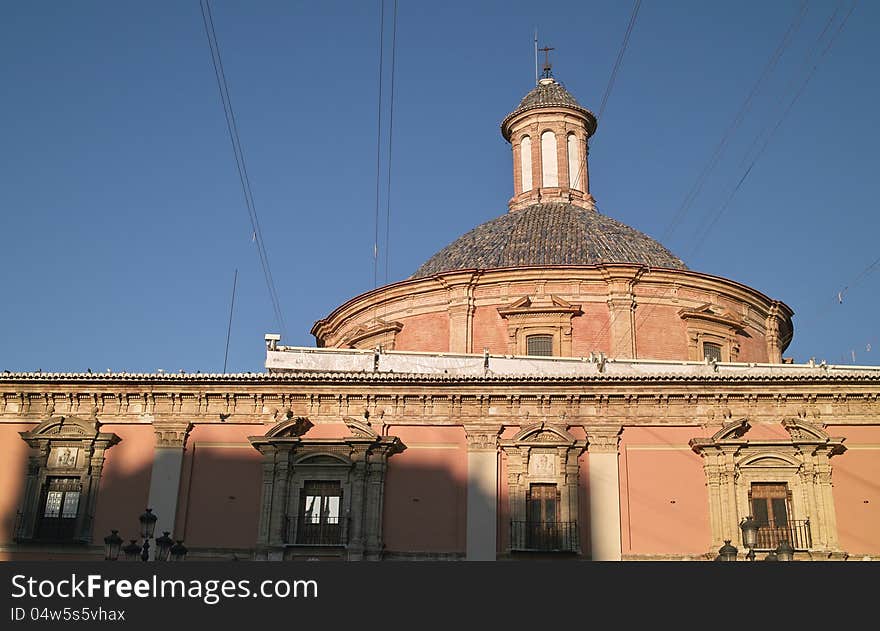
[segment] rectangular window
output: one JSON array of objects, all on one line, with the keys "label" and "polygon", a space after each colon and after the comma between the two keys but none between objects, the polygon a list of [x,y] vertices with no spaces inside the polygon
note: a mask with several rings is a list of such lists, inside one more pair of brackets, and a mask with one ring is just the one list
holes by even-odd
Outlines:
[{"label": "rectangular window", "polygon": [[758,524],[758,548],[775,548],[779,541],[786,540],[793,543],[789,518],[788,499],[789,494],[787,484],[783,483],[752,483],[749,491],[750,503],[753,515]]},{"label": "rectangular window", "polygon": [[527,347],[527,355],[534,356],[553,356],[553,335],[532,335],[526,337]]},{"label": "rectangular window", "polygon": [[704,359],[720,362],[722,361],[722,350],[720,345],[718,344],[707,342],[703,342],[703,351]]},{"label": "rectangular window", "polygon": [[341,543],[341,508],[342,490],[340,481],[306,481],[301,492],[301,509],[296,540],[298,544],[321,545],[337,545]]},{"label": "rectangular window", "polygon": [[531,484],[528,492],[527,504],[526,544],[529,549],[538,550],[551,550],[559,548],[558,513],[559,494],[556,484]]},{"label": "rectangular window", "polygon": [[47,481],[44,490],[38,530],[38,538],[46,540],[67,540],[73,537],[79,505],[80,495],[80,478],[50,477]]}]

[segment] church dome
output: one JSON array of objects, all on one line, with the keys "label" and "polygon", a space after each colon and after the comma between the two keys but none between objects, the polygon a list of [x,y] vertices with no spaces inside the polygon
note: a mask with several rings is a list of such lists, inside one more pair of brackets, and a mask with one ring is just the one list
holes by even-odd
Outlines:
[{"label": "church dome", "polygon": [[443,272],[462,269],[482,269],[558,265],[591,265],[603,263],[634,263],[655,267],[686,270],[685,264],[657,241],[633,228],[593,210],[567,203],[538,203],[483,223],[441,250],[421,266],[411,278],[420,278]]}]

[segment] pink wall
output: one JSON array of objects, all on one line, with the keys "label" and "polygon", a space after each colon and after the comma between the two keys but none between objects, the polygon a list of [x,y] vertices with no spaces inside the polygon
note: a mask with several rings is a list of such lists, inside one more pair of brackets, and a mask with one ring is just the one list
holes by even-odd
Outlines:
[{"label": "pink wall", "polygon": [[844,437],[847,450],[842,454],[831,458],[834,499],[840,546],[855,559],[865,554],[880,555],[880,425],[858,427],[828,426],[825,430],[833,437]]},{"label": "pink wall", "polygon": [[603,303],[599,305],[592,303],[584,303],[582,307],[584,314],[572,318],[572,356],[577,357],[589,356],[591,352],[596,351],[610,354],[610,318],[607,306]]},{"label": "pink wall", "polygon": [[93,543],[98,544],[115,528],[121,537],[129,539],[139,536],[139,517],[147,507],[155,441],[155,434],[152,424],[119,424],[107,423],[100,426],[103,433],[115,433],[121,438],[121,442],[105,451],[105,462],[99,490],[93,533]]},{"label": "pink wall", "polygon": [[185,458],[180,507],[178,513],[177,530],[183,534],[187,544],[196,547],[253,548],[256,542],[259,519],[260,493],[262,482],[262,455],[247,441],[247,435],[264,435],[265,427],[261,425],[196,425],[190,436],[187,449],[189,455]]},{"label": "pink wall", "polygon": [[[0,452],[3,456],[0,460],[0,544],[9,544],[12,539],[17,515],[24,490],[27,461],[30,450],[19,434],[19,432],[32,430],[38,424],[32,423],[2,423],[0,427]],[[0,551],[0,561],[5,558]]]},{"label": "pink wall", "polygon": [[383,530],[386,549],[390,552],[451,552],[464,553],[466,544],[466,512],[467,448],[463,429],[459,427],[417,427],[395,426],[388,429],[391,435],[398,436],[407,447],[405,451],[391,457],[388,462],[383,518]]},{"label": "pink wall", "polygon": [[482,352],[484,348],[488,348],[491,354],[508,354],[508,344],[507,323],[499,314],[496,306],[476,307],[473,322],[473,352],[477,353]]},{"label": "pink wall", "polygon": [[636,336],[636,354],[637,358],[668,359],[688,359],[688,351],[686,329],[685,323],[678,314],[678,308],[652,304],[639,304],[634,313],[634,317]]},{"label": "pink wall", "polygon": [[620,461],[622,549],[623,554],[641,554],[652,555],[704,553],[711,543],[708,507],[708,498],[701,458],[688,447],[688,440],[699,433],[690,427],[656,427],[652,428],[626,428],[622,436]]},{"label": "pink wall", "polygon": [[447,313],[443,311],[438,313],[432,313],[398,319],[404,324],[403,328],[397,335],[395,341],[395,350],[406,350],[440,352],[447,352],[449,348],[449,321]]}]

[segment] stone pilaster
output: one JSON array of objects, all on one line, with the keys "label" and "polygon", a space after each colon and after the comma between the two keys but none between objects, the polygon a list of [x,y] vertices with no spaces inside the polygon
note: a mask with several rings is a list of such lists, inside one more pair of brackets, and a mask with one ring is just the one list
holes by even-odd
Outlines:
[{"label": "stone pilaster", "polygon": [[635,333],[635,314],[636,304],[633,290],[633,286],[643,271],[639,269],[635,270],[630,266],[625,266],[610,264],[603,269],[603,275],[608,285],[608,304],[610,323],[609,334],[610,338],[609,347],[609,355],[613,358],[633,358],[637,357]]},{"label": "stone pilaster", "polygon": [[619,467],[618,468],[620,427],[585,427],[588,438],[589,485],[591,525],[591,553],[593,561],[621,561],[621,529]]},{"label": "stone pilaster", "polygon": [[148,505],[153,509],[153,513],[158,518],[155,531],[157,536],[166,531],[174,533],[183,460],[186,442],[193,427],[192,423],[176,420],[172,421],[156,420],[153,424],[156,440],[150,484]]},{"label": "stone pilaster", "polygon": [[290,449],[283,447],[278,447],[276,456],[275,483],[273,502],[273,511],[270,530],[270,541],[275,545],[287,542],[290,524],[289,519],[288,508],[290,497],[289,488],[291,464],[290,459]]},{"label": "stone pilaster", "polygon": [[364,524],[366,512],[365,501],[367,473],[366,468],[366,454],[362,452],[357,452],[351,455],[354,465],[351,477],[351,515],[352,515],[350,536],[348,550],[348,560],[363,560],[365,545],[365,539]]},{"label": "stone pilaster", "polygon": [[495,560],[497,556],[497,496],[498,474],[498,436],[502,428],[497,425],[470,425],[465,427],[468,444],[467,517],[467,531],[466,560]]}]

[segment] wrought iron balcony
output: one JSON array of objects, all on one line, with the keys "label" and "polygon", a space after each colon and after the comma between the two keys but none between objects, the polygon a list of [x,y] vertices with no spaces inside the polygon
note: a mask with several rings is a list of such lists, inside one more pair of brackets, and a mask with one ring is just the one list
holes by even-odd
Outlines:
[{"label": "wrought iron balcony", "polygon": [[511,521],[510,546],[511,551],[556,552],[579,552],[579,535],[577,522],[547,522]]},{"label": "wrought iron balcony", "polygon": [[812,547],[810,524],[809,519],[804,520],[792,520],[778,526],[772,522],[768,524],[759,524],[757,532],[757,541],[756,550],[773,550],[783,541],[787,541],[796,551],[807,550]]},{"label": "wrought iron balcony", "polygon": [[323,516],[319,518],[312,515],[286,517],[285,532],[286,536],[285,543],[292,543],[296,545],[325,546],[343,546],[346,542],[346,534],[343,523],[338,516],[336,517]]}]

